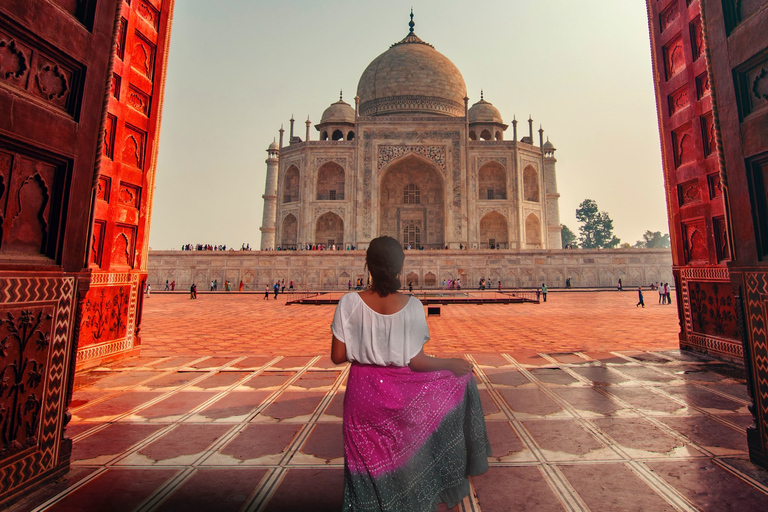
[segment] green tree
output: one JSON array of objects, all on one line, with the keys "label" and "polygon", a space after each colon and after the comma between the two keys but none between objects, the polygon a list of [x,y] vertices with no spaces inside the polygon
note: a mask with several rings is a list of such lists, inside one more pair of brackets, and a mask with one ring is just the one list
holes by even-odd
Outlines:
[{"label": "green tree", "polygon": [[599,211],[597,203],[593,200],[589,199],[585,199],[579,206],[576,211],[577,220],[582,223],[579,229],[579,242],[582,248],[613,248],[620,244],[620,240],[613,235],[613,222],[607,212]]},{"label": "green tree", "polygon": [[564,248],[568,246],[575,247],[577,246],[577,236],[566,226],[561,224],[561,237],[562,247]]},{"label": "green tree", "polygon": [[633,247],[640,248],[670,248],[670,239],[669,234],[662,235],[660,231],[652,232],[648,229],[643,235],[643,240],[638,240]]}]

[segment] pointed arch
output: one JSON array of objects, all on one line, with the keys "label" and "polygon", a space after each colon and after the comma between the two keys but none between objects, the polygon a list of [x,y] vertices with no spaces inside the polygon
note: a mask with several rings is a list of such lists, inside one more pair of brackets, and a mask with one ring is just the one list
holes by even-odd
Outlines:
[{"label": "pointed arch", "polygon": [[524,168],[523,177],[524,199],[527,201],[536,202],[540,202],[540,195],[539,178],[538,173],[534,167],[529,165]]},{"label": "pointed arch", "polygon": [[508,248],[508,223],[506,218],[501,214],[497,212],[491,212],[482,217],[480,224],[480,236],[481,246],[492,247],[500,246],[502,248]]},{"label": "pointed arch", "polygon": [[298,169],[295,165],[291,165],[286,171],[284,179],[283,190],[283,203],[295,202],[300,200],[300,174]]},{"label": "pointed arch", "polygon": [[288,214],[283,220],[281,228],[281,241],[280,246],[284,249],[293,249],[297,247],[298,233],[298,222],[296,217],[292,214]]},{"label": "pointed arch", "polygon": [[324,164],[318,169],[317,176],[316,196],[317,200],[344,200],[345,194],[345,171],[338,163],[330,161]]},{"label": "pointed arch", "polygon": [[332,212],[327,212],[318,218],[316,222],[315,239],[315,243],[327,246],[335,245],[338,247],[343,246],[344,240],[344,222],[340,216]]},{"label": "pointed arch", "polygon": [[484,141],[492,141],[493,137],[490,131],[486,129],[484,129],[480,134],[480,139]]},{"label": "pointed arch", "polygon": [[491,161],[483,165],[478,172],[478,188],[480,200],[505,200],[507,196],[506,170],[502,165],[497,162]]},{"label": "pointed arch", "polygon": [[540,248],[542,243],[541,228],[541,223],[537,215],[531,212],[526,219],[525,224],[525,236],[526,244],[531,248]]}]

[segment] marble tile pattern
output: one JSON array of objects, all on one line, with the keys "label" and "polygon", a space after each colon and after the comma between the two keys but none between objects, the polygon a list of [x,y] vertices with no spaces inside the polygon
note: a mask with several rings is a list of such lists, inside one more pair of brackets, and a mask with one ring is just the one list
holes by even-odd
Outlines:
[{"label": "marble tile pattern", "polygon": [[[514,352],[464,354],[472,363],[481,392],[491,444],[490,471],[473,479],[473,494],[455,508],[462,511],[535,510],[763,510],[768,500],[768,474],[748,462],[744,425],[749,419],[746,399],[737,390],[745,384],[736,371],[723,372],[723,363],[673,350],[650,352],[613,350],[592,357],[586,352],[525,354],[516,358]],[[118,366],[98,368],[80,377],[68,433],[74,440],[72,471],[63,482],[18,505],[16,510],[268,510],[339,510],[343,480],[342,405],[348,367],[330,365],[327,356],[262,357],[193,355],[146,357]]]}]

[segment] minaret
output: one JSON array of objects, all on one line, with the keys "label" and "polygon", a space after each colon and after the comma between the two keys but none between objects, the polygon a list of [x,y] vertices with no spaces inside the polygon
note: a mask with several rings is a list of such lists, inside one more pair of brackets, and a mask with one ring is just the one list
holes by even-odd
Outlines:
[{"label": "minaret", "polygon": [[556,159],[554,155],[556,149],[547,137],[547,141],[542,146],[543,154],[543,174],[546,198],[547,217],[547,249],[558,249],[562,248],[562,242],[561,233],[562,227],[560,223],[559,208],[559,200],[560,194],[558,193],[556,173]]},{"label": "minaret", "polygon": [[310,130],[311,122],[309,116],[308,117],[305,123],[306,125],[306,131],[305,142],[309,142],[310,138]]},{"label": "minaret", "polygon": [[266,161],[267,167],[265,192],[262,196],[264,203],[261,231],[261,250],[271,250],[275,249],[277,202],[279,147],[277,143],[273,141],[267,150],[268,154]]}]

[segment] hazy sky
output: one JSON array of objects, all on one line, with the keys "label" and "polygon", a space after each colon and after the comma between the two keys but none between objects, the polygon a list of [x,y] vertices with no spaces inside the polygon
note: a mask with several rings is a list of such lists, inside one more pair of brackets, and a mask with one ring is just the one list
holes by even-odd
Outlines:
[{"label": "hazy sky", "polygon": [[[479,100],[480,92],[499,109],[508,124],[516,114],[521,135],[527,133],[526,119],[532,114],[536,130],[540,123],[556,148],[561,221],[577,233],[575,209],[584,198],[594,199],[613,218],[615,234],[624,242],[635,243],[645,230],[668,232],[645,5],[642,0],[487,0],[481,3],[453,0],[373,1],[333,0],[225,0],[179,0],[175,5],[150,241],[152,249],[173,249],[189,242],[259,247],[266,168],[266,148],[294,113],[297,135],[304,137],[306,118],[317,124],[324,109],[344,90],[344,99],[352,105],[360,75],[373,59],[407,34],[410,6],[415,10],[415,33],[455,63],[465,79],[471,104]],[[311,138],[317,140],[317,131],[312,127]]]}]

